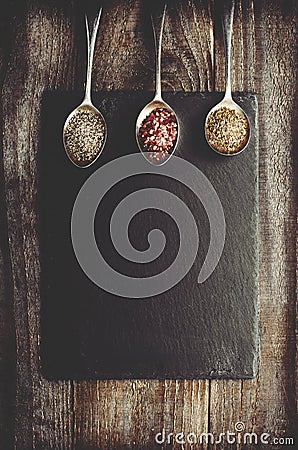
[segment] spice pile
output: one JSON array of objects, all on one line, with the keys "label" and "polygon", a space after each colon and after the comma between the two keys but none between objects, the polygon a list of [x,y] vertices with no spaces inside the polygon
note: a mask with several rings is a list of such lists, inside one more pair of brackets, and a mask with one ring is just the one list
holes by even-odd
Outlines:
[{"label": "spice pile", "polygon": [[68,122],[64,131],[64,144],[67,150],[68,155],[74,163],[80,166],[86,166],[92,163],[101,151],[105,138],[105,125],[101,116],[91,109],[86,108],[82,108],[77,110]]},{"label": "spice pile", "polygon": [[215,150],[222,153],[231,154],[236,153],[243,149],[247,143],[249,136],[249,124],[246,118],[233,109],[222,107],[209,115],[206,124],[206,136],[209,143]]},{"label": "spice pile", "polygon": [[141,125],[138,135],[138,139],[140,146],[144,152],[150,152],[149,158],[153,161],[159,162],[169,157],[167,156],[172,153],[176,144],[178,132],[178,125],[176,117],[174,113],[166,108],[155,108],[146,116]]}]

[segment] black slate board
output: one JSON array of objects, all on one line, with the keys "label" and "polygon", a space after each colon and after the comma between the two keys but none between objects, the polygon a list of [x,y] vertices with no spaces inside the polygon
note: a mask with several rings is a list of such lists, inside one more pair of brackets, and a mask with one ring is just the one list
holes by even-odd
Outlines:
[{"label": "black slate board", "polygon": [[197,279],[208,249],[210,234],[209,223],[202,204],[188,188],[171,179],[151,174],[130,178],[114,187],[100,204],[95,222],[95,232],[99,248],[115,269],[131,276],[148,277],[160,272],[171,264],[179,247],[179,233],[176,225],[166,214],[152,209],[138,214],[130,225],[129,234],[133,245],[140,250],[146,249],[148,233],[154,228],[162,228],[166,236],[170,236],[162,256],[145,265],[127,262],[116,253],[109,237],[109,221],[113,210],[122,198],[137,189],[153,186],[173,192],[187,204],[198,223],[200,238],[199,251],[193,267],[179,283],[168,291],[156,296],[142,299],[122,298],[100,289],[81,270],[73,251],[70,233],[70,222],[73,205],[80,188],[90,175],[110,161],[126,154],[138,152],[134,132],[135,120],[140,110],[152,97],[152,93],[94,92],[94,102],[106,117],[109,133],[107,143],[102,155],[93,166],[87,169],[79,169],[72,165],[64,153],[61,136],[64,121],[70,111],[81,102],[81,93],[46,92],[43,96],[41,115],[41,140],[39,154],[39,201],[41,256],[41,369],[45,377],[52,379],[112,379],[135,378],[179,379],[214,378],[250,378],[256,375],[258,364],[258,297],[257,286],[258,264],[257,229],[258,211],[258,158],[257,103],[255,94],[239,93],[233,97],[245,108],[251,122],[252,134],[249,146],[242,154],[234,157],[226,157],[213,153],[204,140],[203,125],[208,110],[223,97],[221,93],[185,93],[165,94],[165,98],[176,111],[183,126],[179,146],[175,154],[197,166],[211,181],[223,206],[226,223],[226,240],[222,256],[214,272],[204,283],[198,284]]}]

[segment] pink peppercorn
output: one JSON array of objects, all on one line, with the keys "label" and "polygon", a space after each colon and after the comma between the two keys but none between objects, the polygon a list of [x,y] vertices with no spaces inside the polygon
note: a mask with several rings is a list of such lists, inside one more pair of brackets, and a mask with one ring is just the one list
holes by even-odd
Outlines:
[{"label": "pink peppercorn", "polygon": [[157,161],[161,161],[166,158],[173,152],[176,144],[178,132],[178,126],[175,114],[166,108],[155,108],[144,119],[140,127],[138,135],[138,140],[141,147],[144,152],[152,152],[149,157]]}]

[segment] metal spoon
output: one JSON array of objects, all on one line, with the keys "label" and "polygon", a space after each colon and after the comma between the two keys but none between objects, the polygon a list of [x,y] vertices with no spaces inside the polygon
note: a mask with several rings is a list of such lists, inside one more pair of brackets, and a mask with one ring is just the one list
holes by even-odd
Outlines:
[{"label": "metal spoon", "polygon": [[[159,28],[154,21],[153,16],[151,16],[155,45],[155,65],[156,63],[155,95],[152,101],[145,106],[138,116],[136,123],[136,138],[139,148],[145,159],[153,165],[158,166],[163,164],[168,161],[175,151],[177,145],[179,134],[179,125],[177,117],[173,109],[162,99],[161,80],[161,59],[162,39],[166,10],[166,5],[165,5]],[[173,126],[176,137],[170,149],[166,150],[162,150],[162,142],[167,142],[168,135],[166,131],[165,135],[160,127],[158,128],[155,135],[161,146],[158,146],[158,150],[150,150],[144,143],[141,133],[143,122],[155,109],[161,109],[167,115],[168,115]]]},{"label": "metal spoon", "polygon": [[92,104],[91,97],[91,77],[93,60],[96,38],[102,11],[101,7],[93,23],[93,27],[89,28],[87,14],[85,16],[87,39],[87,66],[85,95],[83,101],[75,110],[70,113],[65,122],[63,130],[63,142],[66,153],[72,163],[78,167],[85,168],[93,164],[101,154],[105,144],[107,133],[107,128],[105,120],[100,111]]},{"label": "metal spoon", "polygon": [[[250,135],[250,126],[248,117],[244,111],[232,98],[231,85],[231,41],[233,24],[234,8],[234,0],[230,2],[224,2],[223,8],[222,23],[225,51],[225,62],[226,84],[225,94],[223,100],[213,107],[208,114],[205,121],[205,136],[208,143],[213,150],[218,153],[225,156],[233,156],[242,152],[248,146]],[[207,125],[211,115],[220,109],[224,107],[235,112],[240,116],[239,120],[242,120],[243,125],[247,127],[247,135],[239,147],[239,149],[230,153],[224,151],[220,151],[214,146],[213,146],[208,137]],[[224,134],[224,125],[220,120],[217,124],[218,130]]]}]

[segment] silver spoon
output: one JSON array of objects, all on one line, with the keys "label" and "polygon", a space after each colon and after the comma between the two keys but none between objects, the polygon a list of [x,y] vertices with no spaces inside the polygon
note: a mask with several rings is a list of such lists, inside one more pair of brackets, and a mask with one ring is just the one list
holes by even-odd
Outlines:
[{"label": "silver spoon", "polygon": [[[162,99],[161,78],[161,60],[162,38],[164,26],[166,10],[166,4],[165,6],[159,28],[154,21],[153,16],[151,16],[155,45],[155,70],[156,74],[155,85],[155,95],[152,101],[143,108],[138,117],[136,123],[136,139],[140,150],[144,157],[153,165],[158,166],[163,164],[168,161],[173,154],[177,145],[179,134],[179,125],[177,117],[173,109]],[[169,126],[159,126],[156,131],[152,122],[152,117],[157,121],[162,120],[161,124],[167,122]],[[144,126],[147,120],[147,131],[143,134]],[[152,131],[151,136],[149,131]],[[148,145],[145,141],[149,142]]]},{"label": "silver spoon", "polygon": [[[230,5],[225,2],[223,6],[222,26],[223,30],[225,51],[225,62],[226,84],[225,94],[223,100],[213,107],[208,114],[205,121],[205,136],[208,143],[212,149],[216,152],[226,156],[233,156],[242,152],[248,146],[250,135],[250,126],[248,117],[244,111],[232,98],[231,85],[231,41],[233,24],[234,8],[234,0],[232,0]],[[233,143],[230,147],[226,147],[226,152],[223,148],[219,150],[220,144],[220,137],[221,135],[225,136],[227,116],[228,114],[232,115],[232,120],[237,120],[240,126],[238,137],[235,129],[235,134],[238,140]],[[215,124],[216,130],[216,139],[214,139],[214,135],[210,133],[211,128],[209,128]],[[240,146],[234,151],[228,151],[232,148],[235,149],[238,141]],[[224,137],[222,143],[228,145]],[[223,113],[224,119],[221,118]]]},{"label": "silver spoon", "polygon": [[75,110],[70,113],[65,122],[63,130],[63,142],[66,153],[72,163],[78,167],[85,168],[93,164],[101,154],[105,144],[107,133],[107,128],[105,120],[100,111],[92,104],[91,97],[91,80],[92,68],[95,45],[102,9],[98,12],[90,31],[87,15],[85,16],[87,39],[87,66],[85,95],[83,101]]}]

